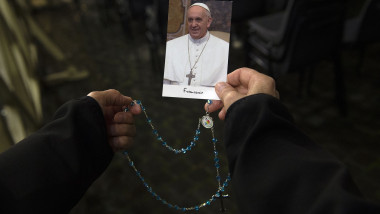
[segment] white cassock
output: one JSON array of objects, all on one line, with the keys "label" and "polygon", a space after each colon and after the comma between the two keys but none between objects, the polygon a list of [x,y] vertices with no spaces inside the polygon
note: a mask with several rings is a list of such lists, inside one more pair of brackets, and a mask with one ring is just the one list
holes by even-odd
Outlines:
[{"label": "white cassock", "polygon": [[191,67],[193,68],[192,72],[195,77],[191,78],[190,86],[215,86],[216,83],[221,81],[225,82],[227,77],[228,58],[229,50],[229,43],[212,35],[208,32],[203,38],[197,40],[192,38],[189,34],[180,37],[167,42],[164,78],[164,84],[183,85],[188,85],[189,77],[185,77],[190,74]]}]

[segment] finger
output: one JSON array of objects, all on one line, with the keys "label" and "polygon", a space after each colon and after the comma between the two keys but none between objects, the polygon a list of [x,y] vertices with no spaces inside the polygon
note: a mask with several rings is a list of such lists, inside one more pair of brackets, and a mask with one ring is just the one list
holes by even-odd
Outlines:
[{"label": "finger", "polygon": [[136,129],[135,125],[127,124],[112,124],[108,126],[108,131],[107,129],[108,136],[112,137],[125,136],[135,137],[136,135]]},{"label": "finger", "polygon": [[239,87],[248,88],[249,82],[253,75],[257,75],[258,72],[252,69],[246,68],[240,68],[228,74],[227,81],[230,85],[234,87],[239,86]]},{"label": "finger", "polygon": [[132,113],[130,112],[119,112],[114,115],[114,117],[113,122],[115,123],[119,123],[134,124],[134,118]]},{"label": "finger", "polygon": [[123,95],[118,91],[114,89],[111,89],[104,91],[104,98],[103,105],[108,106],[123,106],[128,105],[132,102],[132,98]]},{"label": "finger", "polygon": [[224,120],[225,120],[226,112],[225,108],[222,108],[218,115],[219,119]]},{"label": "finger", "polygon": [[223,102],[219,100],[213,100],[211,104],[206,103],[204,107],[205,111],[211,113],[223,107]]},{"label": "finger", "polygon": [[133,115],[137,115],[141,113],[142,111],[141,106],[137,104],[130,106],[129,110],[131,111]]},{"label": "finger", "polygon": [[224,104],[224,108],[228,109],[230,105],[236,101],[236,100],[240,99],[246,95],[244,94],[242,94],[237,91],[237,90],[227,83],[223,82],[216,83],[215,90],[218,96]]},{"label": "finger", "polygon": [[118,137],[113,137],[109,138],[109,143],[113,150],[115,152],[123,150],[126,150],[133,146],[134,142],[134,138],[132,137],[124,136],[120,136]]}]

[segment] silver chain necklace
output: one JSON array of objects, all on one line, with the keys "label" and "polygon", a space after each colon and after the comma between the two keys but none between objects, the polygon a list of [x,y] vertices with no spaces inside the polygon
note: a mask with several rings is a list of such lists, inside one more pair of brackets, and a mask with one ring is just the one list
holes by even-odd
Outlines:
[{"label": "silver chain necklace", "polygon": [[190,35],[188,35],[188,57],[190,69],[190,73],[185,76],[189,78],[188,81],[188,85],[192,84],[191,83],[192,78],[196,77],[195,76],[193,73],[193,70],[196,65],[198,62],[202,54],[205,49],[206,45],[207,46],[210,36],[211,36],[209,32],[208,37],[206,43],[203,47],[200,54],[199,54],[198,58],[196,58],[193,67],[191,64],[190,53],[190,49],[189,45]]}]

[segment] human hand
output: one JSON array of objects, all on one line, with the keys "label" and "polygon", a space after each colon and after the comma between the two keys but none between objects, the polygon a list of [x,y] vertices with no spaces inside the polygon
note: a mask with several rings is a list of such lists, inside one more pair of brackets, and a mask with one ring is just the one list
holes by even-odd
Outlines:
[{"label": "human hand", "polygon": [[204,108],[209,112],[213,112],[221,108],[222,108],[219,114],[219,118],[223,120],[225,119],[225,116],[228,109],[234,102],[242,98],[250,95],[262,93],[270,95],[279,98],[279,94],[275,87],[275,83],[274,79],[266,75],[249,68],[241,68],[234,71],[227,76],[227,82],[220,82],[216,84],[215,89],[216,93],[221,100],[219,101],[215,101],[210,105],[206,103]]},{"label": "human hand", "polygon": [[[103,113],[106,123],[108,138],[108,142],[114,151],[124,150],[128,148],[133,144],[133,140],[136,134],[136,129],[134,123],[134,115],[141,113],[141,108],[137,105],[130,106],[132,98],[122,95],[119,91],[112,89],[104,91],[95,91],[88,94],[88,95],[96,100],[102,109]],[[128,106],[129,111],[124,113],[123,109]]]}]

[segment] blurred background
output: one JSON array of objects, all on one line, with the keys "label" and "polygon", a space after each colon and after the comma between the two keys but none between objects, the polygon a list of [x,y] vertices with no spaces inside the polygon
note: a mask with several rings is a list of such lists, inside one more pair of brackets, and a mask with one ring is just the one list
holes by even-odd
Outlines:
[{"label": "blurred background", "polygon": [[[193,138],[198,118],[204,114],[203,106],[206,100],[167,98],[161,96],[169,0],[4,0],[0,4],[0,153],[50,121],[56,109],[66,101],[86,95],[91,91],[113,88],[136,99],[141,99],[156,127],[164,138],[174,146],[180,147]],[[240,67],[249,66],[274,77],[283,102],[293,115],[300,128],[322,146],[346,163],[359,187],[369,200],[380,201],[380,67],[379,0],[309,0],[238,0],[233,3],[229,66],[229,72]],[[135,146],[130,152],[137,166],[156,192],[169,201],[180,206],[191,206],[202,203],[215,193],[217,187],[212,153],[211,134],[204,130],[194,151],[184,156],[167,154],[156,141],[143,115],[136,117],[138,134]],[[145,189],[121,154],[117,154],[106,172],[98,179],[71,213],[178,213],[153,198]],[[232,190],[228,188],[231,198],[224,201],[229,213],[237,213]],[[223,143],[223,122],[217,120],[215,129],[217,138]],[[216,202],[199,213],[219,213],[220,203]],[[222,177],[228,174],[223,147],[219,144],[222,161]],[[183,5],[201,1],[179,0]]]}]

